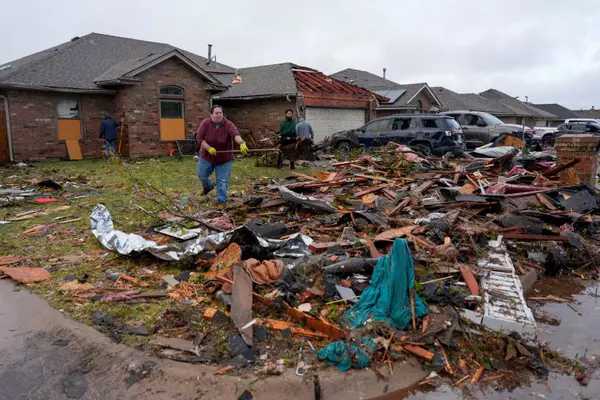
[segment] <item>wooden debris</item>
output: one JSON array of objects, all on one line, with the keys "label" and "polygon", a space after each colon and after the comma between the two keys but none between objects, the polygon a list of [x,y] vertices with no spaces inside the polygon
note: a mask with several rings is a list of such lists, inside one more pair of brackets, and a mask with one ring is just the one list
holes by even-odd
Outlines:
[{"label": "wooden debris", "polygon": [[262,318],[257,318],[255,324],[259,326],[263,326],[270,330],[278,331],[282,331],[289,330],[294,335],[306,337],[319,339],[328,338],[328,336],[322,333],[317,332],[313,330],[297,327],[288,322],[278,320]]},{"label": "wooden debris", "polygon": [[466,184],[462,186],[459,190],[459,194],[473,194],[477,189],[477,185],[474,185],[470,183],[466,183]]},{"label": "wooden debris", "polygon": [[59,288],[60,291],[75,291],[73,292],[88,291],[94,289],[93,285],[89,283],[81,283],[75,280],[64,283]]},{"label": "wooden debris", "polygon": [[391,229],[383,232],[375,237],[375,241],[382,240],[392,240],[396,238],[401,238],[412,232],[418,225],[411,225],[413,226],[408,226],[400,228]]},{"label": "wooden debris", "polygon": [[369,189],[363,190],[358,192],[353,195],[354,198],[359,198],[364,196],[368,194],[374,193],[385,188],[387,188],[391,186],[391,185],[386,183]]},{"label": "wooden debris", "polygon": [[12,279],[21,283],[25,284],[47,280],[51,278],[51,274],[43,268],[12,267],[2,267],[0,271]]},{"label": "wooden debris", "polygon": [[372,258],[378,258],[382,256],[382,254],[378,251],[370,237],[365,233],[362,235],[369,249]]},{"label": "wooden debris", "polygon": [[400,348],[401,349],[423,359],[427,361],[431,361],[433,359],[434,355],[433,353],[426,350],[418,346],[415,346],[407,344],[403,344]]},{"label": "wooden debris", "polygon": [[[208,320],[212,320],[216,313],[221,311],[215,308],[207,307],[204,312],[203,315],[203,319]],[[229,316],[229,313],[226,312],[222,312],[226,315]]]},{"label": "wooden debris", "polygon": [[569,239],[565,236],[555,235],[545,235],[525,234],[509,232],[503,235],[505,239],[521,240],[542,241],[566,241]]},{"label": "wooden debris", "polygon": [[376,180],[389,183],[395,183],[395,181],[391,179],[387,178],[370,175],[356,174],[353,175],[360,178],[361,178],[373,180]]},{"label": "wooden debris", "polygon": [[410,303],[411,303],[412,324],[414,330],[416,330],[416,323],[415,304],[415,290],[416,289],[412,288],[411,293]]},{"label": "wooden debris", "polygon": [[4,266],[19,263],[22,259],[20,256],[8,255],[4,256],[0,256],[0,266]]},{"label": "wooden debris", "polygon": [[549,209],[552,210],[557,210],[557,207],[552,204],[546,197],[544,194],[540,193],[536,193],[536,196],[539,202]]},{"label": "wooden debris", "polygon": [[423,318],[422,333],[423,334],[425,334],[428,329],[429,325],[429,314],[428,314]]},{"label": "wooden debris", "polygon": [[472,381],[471,379],[471,384],[476,384],[480,378],[485,369],[485,368],[482,364],[478,369],[473,376]]},{"label": "wooden debris", "polygon": [[445,368],[446,372],[452,376],[456,375],[455,374],[453,369],[451,365],[450,364],[449,359],[445,350],[440,341],[436,338],[435,340],[438,346],[439,346],[445,361]]},{"label": "wooden debris", "polygon": [[475,278],[471,269],[464,265],[459,265],[459,269],[468,288],[472,295],[477,296],[479,295],[479,286],[476,279]]},{"label": "wooden debris", "polygon": [[216,372],[215,371],[215,375],[222,375],[234,369],[236,367],[232,366],[228,366],[221,369]]},{"label": "wooden debris", "polygon": [[410,197],[408,197],[404,199],[389,213],[388,217],[394,217],[401,212],[402,212],[405,207],[409,204],[411,200]]},{"label": "wooden debris", "polygon": [[470,377],[470,375],[466,375],[454,384],[455,386],[459,386],[466,380]]}]

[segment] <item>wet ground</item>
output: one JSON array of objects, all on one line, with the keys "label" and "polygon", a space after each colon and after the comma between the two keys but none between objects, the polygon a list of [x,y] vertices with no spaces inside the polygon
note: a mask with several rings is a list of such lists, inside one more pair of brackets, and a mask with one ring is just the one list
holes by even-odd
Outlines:
[{"label": "wet ground", "polygon": [[[566,357],[581,360],[581,364],[596,364],[600,358],[600,297],[596,297],[600,292],[600,283],[584,286],[582,281],[572,278],[553,278],[546,281],[541,281],[528,293],[528,297],[535,296],[545,296],[551,294],[563,298],[570,298],[571,301],[562,303],[552,302],[543,303],[535,302],[529,303],[535,314],[543,314],[547,320],[559,320],[560,324],[556,326],[544,323],[538,323],[540,330],[538,337],[542,340],[547,340],[547,346]],[[493,400],[518,399],[546,399],[550,400],[569,399],[600,399],[600,371],[596,370],[589,375],[590,380],[587,386],[582,386],[572,376],[555,373],[551,373],[547,382],[535,381],[528,387],[519,388],[511,392],[507,391],[483,390],[472,387],[462,390],[445,385],[430,391],[423,391],[423,387],[417,387],[394,393],[382,398],[388,400],[406,399],[415,400],[426,399],[430,400],[479,399]]]}]

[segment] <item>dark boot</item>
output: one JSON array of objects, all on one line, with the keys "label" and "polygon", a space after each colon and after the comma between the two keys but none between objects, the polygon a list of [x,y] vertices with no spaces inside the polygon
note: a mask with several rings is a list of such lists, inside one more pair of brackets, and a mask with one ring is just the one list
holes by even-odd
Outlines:
[{"label": "dark boot", "polygon": [[290,170],[295,170],[295,162],[292,160],[290,160]]}]

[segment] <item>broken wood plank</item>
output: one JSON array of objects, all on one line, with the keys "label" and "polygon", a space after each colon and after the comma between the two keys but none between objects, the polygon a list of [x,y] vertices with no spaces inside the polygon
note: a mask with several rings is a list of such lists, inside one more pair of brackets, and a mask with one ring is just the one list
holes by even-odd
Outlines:
[{"label": "broken wood plank", "polygon": [[262,318],[257,318],[255,325],[263,326],[268,329],[276,331],[284,331],[289,329],[293,335],[308,337],[318,339],[328,338],[327,334],[320,333],[315,331],[294,326],[287,322],[278,320]]},{"label": "broken wood plank", "polygon": [[466,184],[462,186],[459,190],[459,194],[470,194],[474,193],[477,189],[477,186],[470,183],[466,183]]},{"label": "broken wood plank", "polygon": [[25,284],[47,280],[51,278],[51,274],[43,268],[12,267],[2,267],[0,271],[12,279],[21,283]]},{"label": "broken wood plank", "polygon": [[539,202],[546,207],[551,210],[557,210],[557,207],[552,204],[546,197],[544,194],[540,193],[536,193],[536,196]]},{"label": "broken wood plank", "polygon": [[316,177],[314,177],[300,173],[296,172],[292,172],[292,176],[293,175],[304,180],[305,180],[313,182],[317,180],[321,180],[320,178]]},{"label": "broken wood plank", "polygon": [[503,235],[505,239],[521,240],[542,241],[566,241],[569,239],[565,236],[555,235],[543,235],[527,234],[523,234],[517,233],[509,232]]},{"label": "broken wood plank", "polygon": [[412,232],[418,225],[411,225],[413,226],[408,226],[400,228],[396,228],[385,231],[376,236],[374,240],[376,241],[381,240],[392,240],[396,238],[401,238]]},{"label": "broken wood plank", "polygon": [[425,334],[428,329],[429,325],[429,319],[430,317],[428,313],[423,319],[422,332],[422,334]]},{"label": "broken wood plank", "polygon": [[485,369],[485,368],[482,364],[478,369],[473,376],[472,381],[471,379],[471,384],[476,384],[480,378]]},{"label": "broken wood plank", "polygon": [[415,289],[413,288],[412,287],[410,300],[411,308],[412,322],[413,330],[416,330],[416,324],[415,305]]},{"label": "broken wood plank", "polygon": [[542,266],[538,264],[528,261],[524,260],[526,261],[520,261],[523,265],[539,270],[545,272],[545,267]]},{"label": "broken wood plank", "polygon": [[398,204],[398,206],[393,209],[388,216],[390,217],[394,217],[402,211],[410,202],[411,201],[410,197],[407,197]]},{"label": "broken wood plank", "polygon": [[433,353],[426,350],[418,346],[415,346],[406,344],[399,347],[402,349],[416,356],[424,359],[428,361],[430,361],[433,359],[434,355]]},{"label": "broken wood plank", "polygon": [[368,247],[372,258],[378,258],[382,256],[382,255],[378,250],[371,239],[370,238],[365,232],[363,235],[362,235]]},{"label": "broken wood plank", "polygon": [[384,184],[379,185],[369,189],[363,190],[358,192],[353,195],[354,198],[358,198],[368,194],[374,193],[382,189],[387,188],[391,186],[392,185],[388,183],[384,183]]},{"label": "broken wood plank", "polygon": [[305,183],[301,183],[288,185],[284,186],[289,189],[306,188],[314,188],[343,185],[366,182],[369,180],[366,178],[358,177],[356,178],[348,178],[332,181],[327,182]]},{"label": "broken wood plank", "polygon": [[414,194],[418,196],[418,195],[422,195],[423,193],[424,192],[430,188],[435,185],[435,181],[430,180],[423,183],[418,187],[414,190],[411,192]]},{"label": "broken wood plank", "polygon": [[555,165],[554,167],[550,168],[545,171],[542,172],[542,175],[546,177],[550,177],[556,175],[565,170],[579,163],[581,160],[576,158],[567,162]]},{"label": "broken wood plank", "polygon": [[216,372],[215,371],[215,375],[222,375],[234,369],[236,367],[232,366],[227,366],[221,369]]},{"label": "broken wood plank", "polygon": [[464,265],[459,265],[459,269],[468,288],[472,295],[477,296],[479,295],[479,286],[477,282],[471,269]]},{"label": "broken wood plank", "polygon": [[234,283],[232,289],[232,294],[231,317],[233,322],[240,332],[244,340],[248,346],[252,346],[253,342],[253,330],[251,326],[244,328],[252,319],[252,303],[253,283],[250,277],[242,267],[242,263],[239,263],[234,266]]},{"label": "broken wood plank", "polygon": [[393,180],[388,178],[381,177],[370,175],[356,174],[352,174],[355,176],[360,178],[364,178],[372,180],[376,180],[384,182],[392,183],[396,183],[397,182]]}]

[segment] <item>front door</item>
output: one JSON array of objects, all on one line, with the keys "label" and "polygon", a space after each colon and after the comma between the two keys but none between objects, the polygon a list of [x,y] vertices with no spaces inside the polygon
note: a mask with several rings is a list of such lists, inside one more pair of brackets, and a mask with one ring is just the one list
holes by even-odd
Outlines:
[{"label": "front door", "polygon": [[5,116],[4,110],[0,107],[0,165],[5,165],[10,163],[10,157],[8,135],[7,122]]}]

